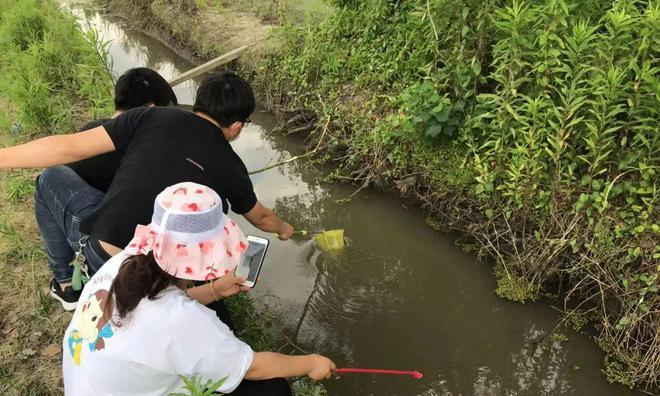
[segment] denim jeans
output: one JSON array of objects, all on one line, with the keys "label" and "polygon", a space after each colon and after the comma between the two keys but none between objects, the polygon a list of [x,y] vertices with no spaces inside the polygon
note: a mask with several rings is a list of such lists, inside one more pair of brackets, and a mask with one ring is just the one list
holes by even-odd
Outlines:
[{"label": "denim jeans", "polygon": [[[80,221],[93,212],[104,197],[104,193],[90,186],[71,169],[65,166],[55,166],[47,169],[37,178],[35,196],[35,215],[44,242],[48,257],[48,264],[55,278],[58,283],[69,282],[73,275],[73,268],[70,264],[80,247],[80,242],[84,235],[79,231]],[[111,257],[101,247],[97,240],[90,236],[83,247],[82,251],[85,256],[90,277]]]}]

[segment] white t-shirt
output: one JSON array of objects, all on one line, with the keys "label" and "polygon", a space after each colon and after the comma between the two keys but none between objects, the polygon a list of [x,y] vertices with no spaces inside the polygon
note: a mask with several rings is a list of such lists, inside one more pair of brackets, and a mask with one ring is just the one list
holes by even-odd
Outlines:
[{"label": "white t-shirt", "polygon": [[226,325],[219,320],[213,311],[186,296],[183,291],[173,286],[163,290],[156,300],[142,299],[136,308],[117,326],[118,317],[115,310],[112,314],[113,320],[108,312],[103,312],[109,288],[121,265],[128,255],[120,253],[108,261],[90,280],[84,288],[76,311],[63,339],[63,371],[65,396],[119,395],[124,396],[161,396],[183,391],[184,384],[180,376],[190,377],[197,375],[205,384],[207,380],[216,381],[226,377],[218,392],[229,393],[238,386],[252,362],[253,352],[249,346],[235,337]]}]

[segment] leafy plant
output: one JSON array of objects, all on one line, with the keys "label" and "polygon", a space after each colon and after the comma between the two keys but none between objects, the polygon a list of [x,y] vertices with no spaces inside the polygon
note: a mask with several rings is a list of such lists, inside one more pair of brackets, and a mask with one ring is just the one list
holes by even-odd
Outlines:
[{"label": "leafy plant", "polygon": [[[660,299],[655,291],[660,285],[656,272],[658,223],[658,170],[660,166],[660,65],[660,3],[656,0],[613,0],[471,1],[419,0],[404,2],[374,0],[366,1],[335,1],[336,13],[303,27],[289,26],[281,30],[281,46],[268,56],[268,73],[258,73],[257,81],[274,109],[311,109],[340,123],[335,132],[343,151],[326,153],[340,164],[341,178],[363,185],[392,186],[401,178],[415,177],[415,195],[446,227],[466,231],[481,244],[480,252],[492,255],[497,263],[498,293],[517,300],[534,299],[548,290],[556,295],[560,287],[590,312],[599,312],[600,342],[619,372],[613,379],[630,384],[657,384],[660,372],[658,335]],[[600,301],[612,302],[607,308]]]},{"label": "leafy plant", "polygon": [[215,381],[210,380],[204,381],[198,376],[194,376],[190,378],[181,375],[181,379],[184,381],[186,393],[171,393],[170,396],[209,396],[215,394],[219,388],[223,385],[227,378],[227,377],[221,379],[214,382]]}]

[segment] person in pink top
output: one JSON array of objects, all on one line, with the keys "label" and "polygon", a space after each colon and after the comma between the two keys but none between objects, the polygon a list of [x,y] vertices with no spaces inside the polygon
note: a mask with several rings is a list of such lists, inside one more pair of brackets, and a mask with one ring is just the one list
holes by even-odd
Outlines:
[{"label": "person in pink top", "polygon": [[[223,213],[221,200],[218,194],[206,186],[190,182],[185,182],[168,187],[157,196],[150,225],[137,225],[133,238],[122,252],[113,257],[101,267],[85,286],[71,322],[63,337],[63,369],[65,396],[121,395],[125,396],[166,395],[184,391],[183,376],[217,384],[215,391],[231,395],[276,396],[292,395],[286,377],[306,376],[314,380],[329,378],[336,367],[330,359],[319,355],[290,356],[272,352],[255,352],[241,340],[205,305],[240,292],[244,279],[236,278],[234,274],[248,243],[238,225]],[[210,281],[201,287],[189,288],[194,281]]]}]

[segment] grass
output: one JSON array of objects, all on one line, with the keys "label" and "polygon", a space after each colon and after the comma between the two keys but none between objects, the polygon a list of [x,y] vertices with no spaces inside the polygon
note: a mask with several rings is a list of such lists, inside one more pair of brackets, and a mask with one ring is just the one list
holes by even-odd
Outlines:
[{"label": "grass", "polygon": [[333,12],[333,8],[329,6],[322,0],[247,0],[223,1],[205,0],[194,0],[200,9],[207,11],[210,9],[218,11],[225,11],[230,10],[242,13],[251,13],[258,17],[263,23],[280,24],[285,20],[302,23],[309,17],[313,15],[320,15],[324,16]]},{"label": "grass", "polygon": [[94,34],[84,34],[80,32],[73,18],[60,12],[54,4],[49,2],[42,3],[35,0],[0,0],[0,50],[4,54],[0,63],[0,92],[13,107],[13,118],[4,122],[16,137],[25,137],[37,134],[72,131],[83,122],[111,112],[112,108],[111,93],[112,81],[104,63],[100,62],[107,53],[107,47],[98,41]]},{"label": "grass", "polygon": [[[3,281],[0,288],[0,394],[9,396],[40,395],[62,395],[61,372],[61,338],[71,318],[70,314],[63,312],[45,292],[51,275],[46,265],[46,256],[43,250],[34,219],[31,195],[33,180],[26,172],[3,172],[0,176],[0,258],[0,277]],[[13,141],[13,137],[2,134],[0,138],[0,145]],[[0,111],[0,117],[12,117],[11,113]]]},{"label": "grass", "polygon": [[18,172],[8,180],[7,195],[8,200],[13,203],[24,202],[28,200],[33,195],[35,188],[35,184],[31,172],[27,171]]},{"label": "grass", "polygon": [[[0,61],[0,146],[12,145],[43,133],[60,133],[72,130],[83,121],[110,112],[111,104],[109,74],[100,60],[106,52],[93,35],[83,35],[72,18],[60,13],[54,3],[31,0],[0,0],[0,49],[3,55]],[[61,370],[61,339],[72,315],[62,311],[46,293],[51,276],[34,218],[33,199],[35,170],[21,170],[0,172],[0,276],[3,280],[0,291],[0,395],[62,395]]]}]

